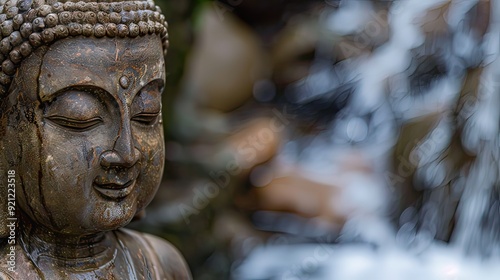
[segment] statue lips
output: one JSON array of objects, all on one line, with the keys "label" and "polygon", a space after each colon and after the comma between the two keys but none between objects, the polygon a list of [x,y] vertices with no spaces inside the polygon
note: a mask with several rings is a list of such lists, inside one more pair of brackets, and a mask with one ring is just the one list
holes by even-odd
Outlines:
[{"label": "statue lips", "polygon": [[[99,177],[94,180],[93,188],[96,190],[106,198],[115,199],[120,199],[124,198],[130,194],[133,190],[136,184],[136,178],[129,180],[110,180],[106,179]],[[105,179],[101,181],[100,179]]]}]

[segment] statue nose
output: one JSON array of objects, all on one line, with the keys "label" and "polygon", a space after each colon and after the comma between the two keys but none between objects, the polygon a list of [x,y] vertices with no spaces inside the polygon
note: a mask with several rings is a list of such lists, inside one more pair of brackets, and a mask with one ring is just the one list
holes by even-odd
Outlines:
[{"label": "statue nose", "polygon": [[101,165],[106,168],[118,167],[122,167],[127,168],[134,166],[140,158],[140,151],[134,147],[133,152],[128,155],[124,156],[120,153],[115,150],[109,150],[102,153],[100,161]]},{"label": "statue nose", "polygon": [[131,167],[136,164],[140,157],[140,151],[135,147],[130,127],[131,126],[123,125],[112,150],[108,150],[102,153],[100,160],[102,166],[106,168],[117,167],[124,167],[126,168]]}]

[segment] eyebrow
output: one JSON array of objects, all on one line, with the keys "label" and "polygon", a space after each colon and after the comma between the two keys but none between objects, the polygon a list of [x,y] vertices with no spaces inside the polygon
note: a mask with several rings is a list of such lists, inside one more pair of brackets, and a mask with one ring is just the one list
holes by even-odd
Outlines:
[{"label": "eyebrow", "polygon": [[[41,100],[45,103],[49,103],[51,102],[60,95],[65,93],[69,91],[75,91],[86,92],[95,95],[100,99],[99,94],[94,94],[97,92],[109,96],[114,100],[116,100],[114,96],[108,91],[101,87],[94,85],[90,85],[82,84],[80,85],[68,86],[54,92],[46,94]],[[145,88],[152,85],[157,84],[160,88],[165,86],[164,80],[160,78],[155,78],[146,84],[137,91],[133,93],[132,100]],[[104,100],[98,100],[102,102]]]}]

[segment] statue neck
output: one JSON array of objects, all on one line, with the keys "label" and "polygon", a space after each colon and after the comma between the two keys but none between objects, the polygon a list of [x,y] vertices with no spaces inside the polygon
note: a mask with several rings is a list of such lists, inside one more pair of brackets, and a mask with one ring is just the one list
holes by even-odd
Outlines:
[{"label": "statue neck", "polygon": [[55,265],[60,267],[73,268],[80,270],[96,269],[101,268],[107,264],[112,263],[116,255],[116,243],[113,238],[113,234],[101,233],[83,236],[65,235],[53,232],[39,225],[35,225],[22,218],[21,222],[19,243],[22,247],[36,267],[43,271]]}]

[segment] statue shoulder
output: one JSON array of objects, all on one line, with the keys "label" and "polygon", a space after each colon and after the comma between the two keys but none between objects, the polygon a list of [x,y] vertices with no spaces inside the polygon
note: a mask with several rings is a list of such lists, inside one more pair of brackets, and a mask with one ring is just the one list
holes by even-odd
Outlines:
[{"label": "statue shoulder", "polygon": [[128,229],[120,229],[124,234],[135,235],[137,241],[145,243],[145,246],[149,247],[151,253],[155,255],[151,257],[158,261],[159,265],[168,276],[168,279],[179,280],[188,280],[192,279],[190,271],[183,257],[177,249],[172,244],[165,240],[156,236],[149,234],[135,231]]}]

